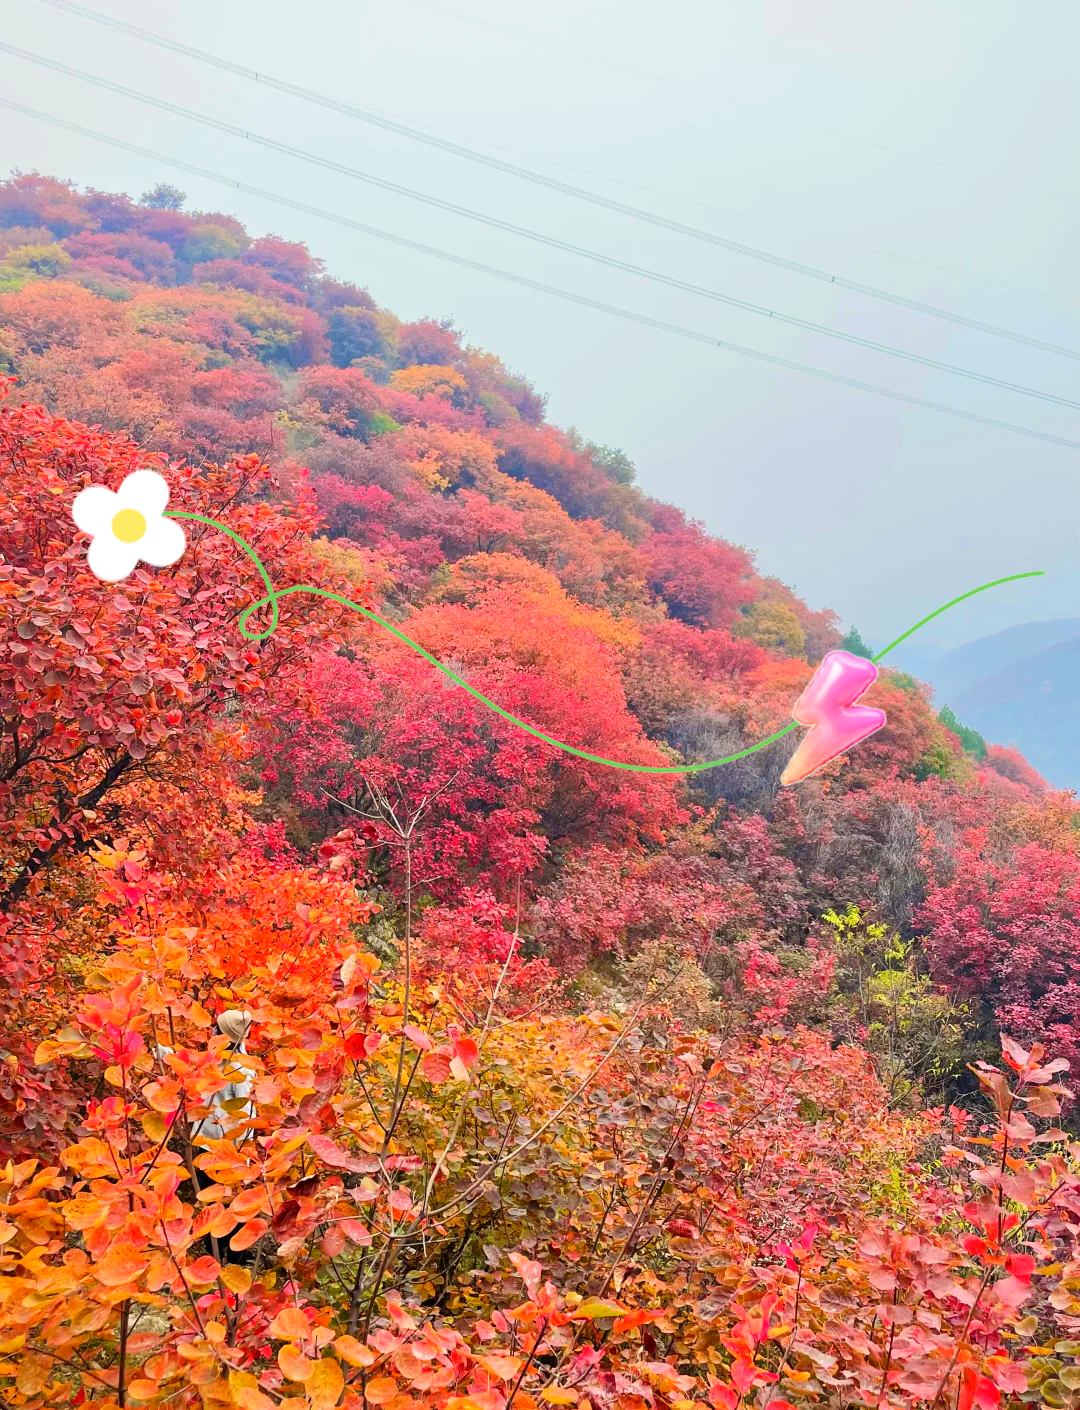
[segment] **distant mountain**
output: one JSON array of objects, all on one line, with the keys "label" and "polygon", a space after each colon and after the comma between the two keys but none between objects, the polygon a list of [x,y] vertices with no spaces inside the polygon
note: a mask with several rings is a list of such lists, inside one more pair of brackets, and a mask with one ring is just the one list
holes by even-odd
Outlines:
[{"label": "distant mountain", "polygon": [[[944,654],[941,650],[933,647],[924,647],[918,642],[918,633],[916,637],[904,642],[886,657],[885,665],[889,668],[909,673],[921,681],[934,686],[936,691],[935,678],[939,662]],[[870,639],[868,643],[874,652],[882,650],[887,645],[887,639]]]},{"label": "distant mountain", "polygon": [[964,697],[980,683],[1005,671],[1014,664],[1031,658],[1058,644],[1080,636],[1080,618],[1019,624],[951,650],[929,665],[931,674],[925,677],[934,687],[939,704],[949,703],[956,710]]},{"label": "distant mountain", "polygon": [[[974,683],[961,693],[947,697],[959,720],[980,732],[988,742],[1017,747],[1047,780],[1057,787],[1080,789],[1080,634],[1010,663],[1002,670]],[[948,655],[963,661],[993,660],[994,650],[1003,651],[1002,638],[1038,640],[1039,630],[1069,626],[1080,633],[1080,622],[1030,623],[968,645]],[[952,679],[963,679],[962,671],[955,668]]]}]

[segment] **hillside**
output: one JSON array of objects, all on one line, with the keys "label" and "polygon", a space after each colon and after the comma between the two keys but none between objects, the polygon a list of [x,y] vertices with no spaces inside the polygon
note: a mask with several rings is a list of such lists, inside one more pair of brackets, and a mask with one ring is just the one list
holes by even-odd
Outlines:
[{"label": "hillside", "polygon": [[[0,184],[0,700],[0,956],[0,1386],[5,1404],[391,1410],[795,1410],[795,1405],[995,1408],[1035,1398],[1064,1407],[1079,1376],[1073,1247],[1080,1186],[1064,1070],[1080,1058],[1080,813],[1017,753],[947,729],[913,677],[885,669],[866,699],[888,711],[887,728],[794,789],[778,784],[796,737],[702,774],[630,773],[557,750],[478,703],[392,635],[339,604],[342,595],[376,613],[515,716],[586,753],[657,769],[716,759],[778,730],[840,625],[755,568],[752,554],[639,490],[627,455],[549,424],[541,392],[441,321],[402,322],[367,290],[335,279],[305,245],[251,234],[228,213],[185,211],[182,193],[160,186],[139,201],[31,173]],[[163,475],[188,538],[183,558],[106,585],[90,571],[71,505],[88,486],[116,488],[138,469]],[[273,584],[317,587],[239,626],[266,586],[235,542],[209,519],[254,545]]]}]

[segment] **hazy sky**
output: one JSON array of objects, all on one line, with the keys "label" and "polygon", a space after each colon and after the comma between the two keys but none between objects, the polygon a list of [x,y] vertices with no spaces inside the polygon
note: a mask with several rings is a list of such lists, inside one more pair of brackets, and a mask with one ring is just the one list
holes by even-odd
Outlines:
[{"label": "hazy sky", "polygon": [[[1075,79],[1080,13],[1072,3],[953,0],[742,0],[548,0],[544,7],[484,0],[349,2],[95,0],[107,13],[233,60],[771,252],[1080,352],[1080,289],[1075,260],[1080,197],[1074,152],[1080,105]],[[843,387],[631,324],[373,240],[24,117],[0,111],[0,164],[137,194],[162,179],[186,189],[189,208],[233,211],[253,230],[307,241],[335,275],[358,281],[401,317],[445,316],[549,394],[551,419],[628,452],[644,487],[756,552],[758,565],[880,640],[978,582],[1035,567],[1048,572],[1036,585],[1002,588],[945,617],[927,639],[950,645],[1023,620],[1080,615],[1080,453]],[[1080,399],[1076,362],[925,317],[597,209],[206,67],[31,0],[6,0],[4,40],[421,190],[759,304],[1068,398]],[[576,292],[737,343],[986,415],[1080,441],[1080,413],[861,350],[592,264],[252,146],[0,53],[0,94],[254,185]]]}]

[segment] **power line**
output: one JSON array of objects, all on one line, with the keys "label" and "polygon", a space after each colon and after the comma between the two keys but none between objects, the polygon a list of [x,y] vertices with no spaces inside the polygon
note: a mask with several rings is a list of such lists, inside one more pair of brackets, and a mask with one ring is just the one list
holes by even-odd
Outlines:
[{"label": "power line", "polygon": [[781,231],[906,264],[1046,300],[1076,306],[1080,301],[1075,297],[924,259],[780,221],[735,208],[722,206],[677,192],[665,190],[532,152],[414,119],[421,127],[440,134],[473,142],[485,147],[660,198]]},{"label": "power line", "polygon": [[446,140],[390,118],[219,57],[98,12],[68,0],[40,0],[45,4],[75,15],[270,88],[460,157],[614,212],[834,286],[977,331],[1080,361],[1080,352],[824,271],[659,215]]},{"label": "power line", "polygon": [[738,99],[676,79],[661,75],[519,31],[504,25],[473,17],[428,0],[410,0],[417,6],[439,13],[592,63],[636,76],[673,88],[703,96],[741,109],[766,115],[775,119],[877,150],[886,151],[912,161],[920,162],[967,175],[976,179],[1006,186],[1072,205],[1078,199],[984,172],[939,158],[935,158],[819,123],[780,112],[772,108]]},{"label": "power line", "polygon": [[584,307],[778,367],[814,376],[843,386],[870,392],[904,403],[1079,451],[1080,441],[993,418],[873,384],[756,349],[718,339],[710,335],[537,281],[481,262],[393,234],[297,200],[222,175],[199,166],[102,133],[0,96],[0,107],[38,119],[81,136],[88,137],[155,162],[162,163],[192,175],[393,244],[477,272]]},{"label": "power line", "polygon": [[[431,132],[473,143],[486,148],[612,184],[627,189],[762,226],[882,258],[1058,303],[1078,306],[1080,298],[925,259],[777,220],[736,208],[723,206],[675,191],[669,191],[541,154],[413,118],[417,125]],[[30,7],[36,0],[17,0],[21,4]],[[390,115],[373,110],[380,116]]]},{"label": "power line", "polygon": [[[486,148],[612,184],[627,189],[762,226],[863,253],[1041,299],[1075,306],[1080,304],[1080,298],[1047,289],[1024,284],[891,250],[752,213],[744,209],[724,206],[679,192],[666,190],[548,156],[414,118],[418,126],[431,132],[473,143]],[[36,0],[16,0],[21,5],[31,7]]]},{"label": "power line", "polygon": [[785,324],[953,375],[1079,411],[1080,402],[898,348],[759,305],[547,235],[422,192],[255,133],[48,58],[0,41],[0,50],[49,69],[274,151],[488,226],[635,276]]}]

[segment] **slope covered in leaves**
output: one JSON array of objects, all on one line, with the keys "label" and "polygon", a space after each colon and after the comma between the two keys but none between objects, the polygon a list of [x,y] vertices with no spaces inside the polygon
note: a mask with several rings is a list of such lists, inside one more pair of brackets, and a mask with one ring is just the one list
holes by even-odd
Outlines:
[{"label": "slope covered in leaves", "polygon": [[[228,538],[192,521],[182,562],[107,586],[91,575],[69,511],[78,490],[151,467],[168,476],[176,506],[229,523],[256,546],[276,584],[312,582],[369,604],[512,713],[588,752],[649,765],[698,761],[732,752],[780,728],[838,625],[754,568],[752,556],[640,492],[626,456],[551,426],[530,385],[439,321],[402,322],[294,243],[251,236],[228,214],[184,212],[166,190],[143,204],[31,174],[0,184],[0,463],[6,496],[0,523],[0,957],[0,1216],[0,1389],[7,1403],[451,1410],[667,1410],[915,1405],[1073,1404],[1079,1178],[1059,1120],[1073,1121],[1063,1069],[1080,1053],[1080,830],[1072,795],[1052,794],[1022,758],[941,721],[916,680],[885,670],[870,698],[888,711],[889,727],[794,791],[778,785],[793,739],[691,779],[613,771],[552,749],[484,708],[390,636],[325,600],[285,598],[278,632],[254,645],[236,627],[263,587]],[[214,1024],[230,1008],[251,1020],[242,1054]]]}]

